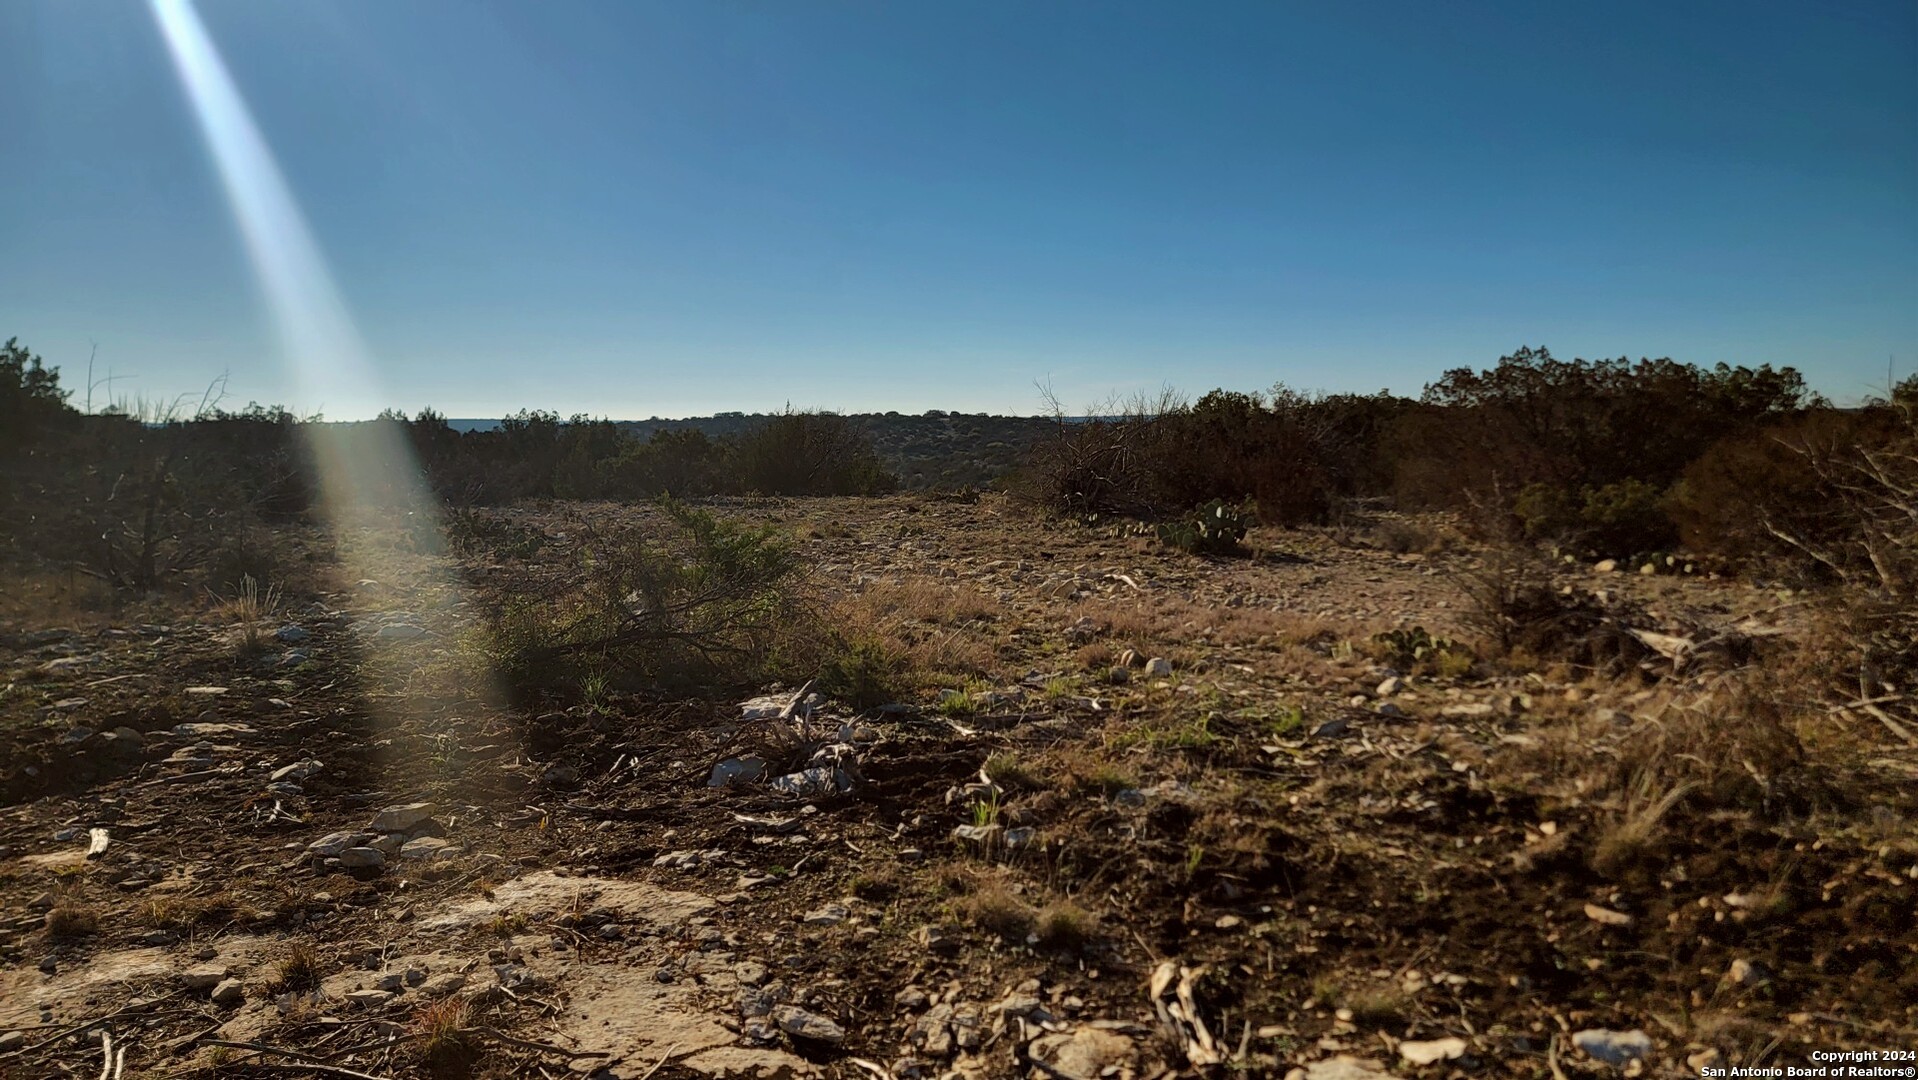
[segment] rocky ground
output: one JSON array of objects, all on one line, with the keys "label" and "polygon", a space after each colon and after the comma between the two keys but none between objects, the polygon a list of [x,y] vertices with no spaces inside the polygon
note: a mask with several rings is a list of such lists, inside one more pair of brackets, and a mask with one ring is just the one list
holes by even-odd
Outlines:
[{"label": "rocky ground", "polygon": [[739,501],[720,510],[792,530],[832,621],[885,637],[916,662],[911,689],[876,709],[776,686],[751,700],[669,702],[610,692],[561,710],[507,708],[470,661],[478,606],[504,582],[569,574],[584,531],[634,509],[570,505],[485,512],[484,538],[447,560],[407,530],[372,524],[340,539],[368,574],[316,595],[107,618],[71,613],[5,629],[0,666],[0,1076],[796,1076],[800,1077],[1382,1076],[1696,1075],[1704,1065],[1804,1065],[1812,1050],[1918,1048],[1918,836],[1910,826],[1918,753],[1869,717],[1831,712],[1766,742],[1745,716],[1808,626],[1806,599],[1742,582],[1562,567],[1563,588],[1606,605],[1649,643],[1606,670],[1553,656],[1492,655],[1467,596],[1495,560],[1430,523],[1370,522],[1339,530],[1254,534],[1255,558],[1204,559],[1168,551],[1120,526],[1050,524],[992,497],[973,503],[902,499]]}]

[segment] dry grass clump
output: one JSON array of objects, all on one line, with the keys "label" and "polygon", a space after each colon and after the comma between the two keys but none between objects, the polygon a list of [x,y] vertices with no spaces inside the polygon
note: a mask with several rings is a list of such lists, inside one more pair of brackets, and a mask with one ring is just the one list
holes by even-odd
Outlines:
[{"label": "dry grass clump", "polygon": [[1698,786],[1692,782],[1661,783],[1653,771],[1641,771],[1626,785],[1616,819],[1602,832],[1593,850],[1592,865],[1599,873],[1612,876],[1649,855],[1659,837],[1660,827],[1667,814]]},{"label": "dry grass clump", "polygon": [[1099,921],[1093,913],[1069,900],[1050,904],[1040,911],[1032,925],[1031,933],[1036,945],[1046,949],[1064,952],[1075,952],[1084,949],[1096,936]]},{"label": "dry grass clump", "polygon": [[1083,671],[1104,672],[1113,665],[1118,655],[1118,650],[1110,643],[1103,641],[1094,641],[1079,648],[1074,655],[1074,661]]},{"label": "dry grass clump", "polygon": [[1010,941],[1023,943],[1032,931],[1037,914],[1033,907],[1001,881],[997,879],[978,883],[958,906],[958,912],[973,924]]},{"label": "dry grass clump", "polygon": [[1353,1023],[1364,1026],[1381,1027],[1397,1024],[1408,1015],[1412,1002],[1408,994],[1399,989],[1391,987],[1379,987],[1358,992],[1352,995],[1346,1006],[1353,1013]]},{"label": "dry grass clump", "polygon": [[988,597],[972,588],[947,585],[925,578],[914,578],[878,582],[845,601],[842,606],[874,623],[892,619],[910,620],[933,625],[952,626],[977,621],[991,621],[1000,610]]},{"label": "dry grass clump", "polygon": [[1748,811],[1767,819],[1807,812],[1828,798],[1821,779],[1790,722],[1792,717],[1784,688],[1764,679],[1732,681],[1720,692],[1673,703],[1657,721],[1652,732],[1621,747],[1616,776],[1621,788],[1639,774],[1651,775],[1662,788],[1689,781],[1697,786],[1701,798],[1714,807]]},{"label": "dry grass clump", "polygon": [[1840,806],[1841,795],[1798,736],[1799,721],[1782,674],[1747,669],[1720,676],[1711,689],[1674,691],[1636,704],[1628,726],[1621,726],[1612,710],[1578,706],[1571,716],[1545,720],[1529,732],[1530,744],[1496,756],[1492,769],[1531,788],[1588,801],[1603,809],[1594,829],[1590,861],[1597,872],[1615,878],[1654,866],[1678,827],[1705,814],[1728,814],[1775,822]]},{"label": "dry grass clump", "polygon": [[1061,749],[1058,754],[1065,785],[1075,794],[1092,794],[1108,798],[1122,791],[1139,787],[1137,777],[1112,762],[1108,756],[1093,748]]},{"label": "dry grass clump", "polygon": [[233,596],[216,598],[215,614],[240,626],[241,635],[237,647],[243,655],[254,656],[265,652],[270,645],[264,631],[263,623],[279,609],[282,597],[280,587],[269,584],[262,590],[259,580],[248,574],[241,577],[238,588]]},{"label": "dry grass clump", "polygon": [[68,939],[91,935],[99,930],[99,915],[93,909],[70,903],[61,903],[49,910],[43,920],[49,935],[55,938]]},{"label": "dry grass clump", "polygon": [[179,931],[232,914],[233,903],[223,898],[204,899],[193,897],[161,895],[151,898],[141,906],[139,913],[145,922],[156,929],[171,931]]},{"label": "dry grass clump", "polygon": [[1058,901],[1037,909],[1001,878],[974,876],[968,882],[968,888],[954,905],[955,913],[972,924],[1009,942],[1060,952],[1078,951],[1090,944],[1096,936],[1099,923],[1095,914],[1070,900]]},{"label": "dry grass clump", "polygon": [[470,1006],[464,998],[456,996],[423,1006],[415,1013],[411,1025],[421,1054],[430,1070],[437,1076],[452,1076],[465,1075],[471,1071],[481,1052],[482,1044],[469,1033]]},{"label": "dry grass clump", "polygon": [[996,669],[1007,630],[994,622],[995,608],[979,593],[918,579],[876,584],[864,592],[836,598],[827,615],[833,625],[859,628],[857,636],[844,639],[826,660],[822,673],[827,691],[863,707],[900,700],[935,675],[984,676]]},{"label": "dry grass clump", "polygon": [[323,976],[318,956],[312,949],[304,945],[296,945],[275,966],[275,975],[268,987],[275,994],[294,992],[313,989],[321,983]]},{"label": "dry grass clump", "polygon": [[855,874],[848,882],[848,891],[859,899],[882,903],[891,900],[902,891],[902,883],[898,874],[890,869],[880,868]]},{"label": "dry grass clump", "polygon": [[485,924],[487,930],[497,937],[510,938],[525,931],[529,923],[523,912],[513,912],[496,915]]},{"label": "dry grass clump", "polygon": [[1013,791],[1031,791],[1043,789],[1049,785],[1027,760],[1012,751],[999,751],[989,756],[983,766],[985,774],[1001,787]]}]

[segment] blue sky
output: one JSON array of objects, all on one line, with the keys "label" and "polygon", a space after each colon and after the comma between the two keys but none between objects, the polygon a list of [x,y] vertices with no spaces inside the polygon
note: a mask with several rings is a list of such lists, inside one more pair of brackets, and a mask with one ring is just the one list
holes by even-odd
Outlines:
[{"label": "blue sky", "polygon": [[487,417],[524,406],[625,417],[796,407],[1034,412],[1045,380],[1071,405],[1156,386],[1416,391],[1442,370],[1540,343],[1563,355],[1796,364],[1830,394],[1853,397],[1918,364],[1918,5],[1897,2],[1776,4],[828,2],[533,3],[203,0],[197,6],[306,215],[373,357],[381,385],[336,401],[299,401],[233,216],[151,12],[141,2],[15,0],[0,10],[0,339],[15,334],[80,384],[93,343],[119,394],[174,395],[228,371],[231,402],[278,401],[343,419],[389,405]]}]

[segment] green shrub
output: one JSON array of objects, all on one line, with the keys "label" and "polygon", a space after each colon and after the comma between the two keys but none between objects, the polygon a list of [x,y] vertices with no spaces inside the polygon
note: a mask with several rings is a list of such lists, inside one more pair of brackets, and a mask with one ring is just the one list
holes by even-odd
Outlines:
[{"label": "green shrub", "polygon": [[1094,411],[1106,413],[1091,420],[1072,420],[1059,413],[1056,437],[1035,445],[1030,467],[1015,490],[1055,511],[1077,516],[1115,514],[1158,520],[1209,502],[1257,504],[1260,520],[1279,526],[1326,521],[1336,498],[1359,471],[1350,446],[1362,427],[1369,448],[1382,407],[1367,398],[1311,398],[1279,386],[1267,395],[1214,390],[1193,404],[1168,391],[1157,398]]},{"label": "green shrub", "polygon": [[909,657],[878,639],[867,637],[840,642],[821,666],[817,684],[823,692],[857,709],[871,709],[902,699],[908,689]]},{"label": "green shrub", "polygon": [[675,532],[664,541],[654,541],[633,532],[613,538],[594,538],[579,580],[569,590],[509,598],[491,619],[489,655],[504,682],[519,696],[570,695],[591,675],[612,689],[733,690],[760,684],[775,676],[777,664],[798,665],[811,634],[810,618],[798,595],[798,564],[783,536],[769,528],[750,528],[664,498],[658,502]]},{"label": "green shrub", "polygon": [[1625,556],[1668,548],[1676,538],[1675,529],[1665,510],[1663,493],[1656,486],[1634,478],[1615,483],[1584,487],[1575,495],[1563,486],[1535,482],[1520,491],[1512,509],[1528,538],[1549,541],[1585,555]]},{"label": "green shrub", "polygon": [[737,438],[731,451],[732,479],[746,492],[773,495],[877,495],[896,489],[898,479],[884,470],[873,447],[869,434],[841,415],[822,412],[788,412],[769,417],[761,426]]}]

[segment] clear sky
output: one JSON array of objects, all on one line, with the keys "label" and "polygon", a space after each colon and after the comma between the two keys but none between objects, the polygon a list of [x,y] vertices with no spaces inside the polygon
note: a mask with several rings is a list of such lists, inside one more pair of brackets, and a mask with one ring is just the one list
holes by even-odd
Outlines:
[{"label": "clear sky", "polygon": [[119,394],[173,395],[229,371],[230,403],[279,402],[339,418],[431,404],[454,416],[496,416],[523,406],[626,417],[797,407],[1037,412],[1042,379],[1072,405],[1159,385],[1416,391],[1446,366],[1487,365],[1523,343],[1570,355],[1795,364],[1836,397],[1855,396],[1918,365],[1918,3],[1892,2],[1403,3],[709,0],[501,3],[478,0],[202,0],[197,6],[309,221],[384,383],[353,400],[297,401],[252,264],[151,10],[136,0],[6,0],[0,11],[0,325],[81,383],[93,343]]}]

